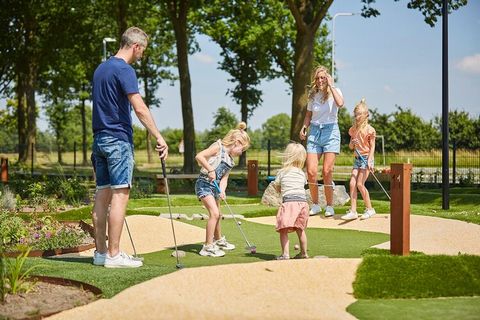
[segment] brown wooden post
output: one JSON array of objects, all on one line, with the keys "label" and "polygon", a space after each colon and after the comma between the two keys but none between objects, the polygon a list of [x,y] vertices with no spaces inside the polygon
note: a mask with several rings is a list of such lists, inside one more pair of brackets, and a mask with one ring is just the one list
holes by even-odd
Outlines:
[{"label": "brown wooden post", "polygon": [[8,158],[1,158],[1,181],[3,184],[7,184],[8,182]]},{"label": "brown wooden post", "polygon": [[391,196],[390,211],[391,215],[390,232],[390,250],[391,254],[400,255],[409,255],[410,249],[410,185],[412,168],[412,164],[398,163],[391,163],[391,177],[390,192]]},{"label": "brown wooden post", "polygon": [[258,191],[258,160],[248,160],[248,165],[247,163],[248,171],[247,177],[248,191],[248,195],[257,195]]}]

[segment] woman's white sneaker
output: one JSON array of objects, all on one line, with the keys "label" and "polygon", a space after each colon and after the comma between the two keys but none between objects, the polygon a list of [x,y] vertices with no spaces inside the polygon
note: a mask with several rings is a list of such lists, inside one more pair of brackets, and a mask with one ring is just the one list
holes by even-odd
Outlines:
[{"label": "woman's white sneaker", "polygon": [[320,213],[322,209],[321,209],[320,205],[316,204],[313,204],[309,212],[309,215],[312,216],[316,215]]},{"label": "woman's white sneaker", "polygon": [[221,257],[225,255],[225,252],[221,250],[220,249],[219,247],[212,243],[207,245],[204,244],[200,252],[198,253],[202,256],[219,257]]},{"label": "woman's white sneaker", "polygon": [[333,217],[335,214],[334,208],[331,206],[326,206],[325,211],[325,217]]},{"label": "woman's white sneaker", "polygon": [[123,252],[119,252],[116,256],[112,257],[107,253],[104,266],[107,268],[135,268],[143,266],[143,262],[141,261],[135,260],[130,256]]}]

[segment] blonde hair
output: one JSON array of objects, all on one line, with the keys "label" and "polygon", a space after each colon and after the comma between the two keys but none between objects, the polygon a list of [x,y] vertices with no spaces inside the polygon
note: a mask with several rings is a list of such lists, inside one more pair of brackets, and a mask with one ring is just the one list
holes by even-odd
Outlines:
[{"label": "blonde hair", "polygon": [[355,116],[353,126],[357,132],[361,132],[361,131],[365,130],[368,124],[368,116],[369,114],[368,107],[365,101],[365,98],[362,98],[360,102],[354,107],[354,115],[358,113],[366,113],[366,117],[362,118],[358,123]]},{"label": "blonde hair", "polygon": [[137,27],[130,27],[122,34],[120,46],[122,48],[129,48],[134,44],[136,43],[144,47],[148,46],[147,45],[148,40],[148,36],[144,31]]},{"label": "blonde hair", "polygon": [[286,147],[283,153],[281,153],[282,161],[282,169],[294,167],[298,168],[303,169],[306,159],[306,151],[303,145],[295,142],[290,142]]},{"label": "blonde hair", "polygon": [[244,152],[250,145],[250,138],[247,132],[246,131],[246,123],[244,122],[240,122],[235,129],[231,129],[225,136],[221,141],[222,145],[228,147],[233,145],[238,141],[242,144]]},{"label": "blonde hair", "polygon": [[326,67],[322,66],[318,66],[314,71],[311,77],[311,81],[310,88],[308,95],[308,99],[313,99],[316,93],[321,92],[322,94],[321,103],[325,103],[331,95],[331,91],[327,85],[320,87],[317,84],[317,79],[319,74],[322,73],[328,74],[328,70]]}]

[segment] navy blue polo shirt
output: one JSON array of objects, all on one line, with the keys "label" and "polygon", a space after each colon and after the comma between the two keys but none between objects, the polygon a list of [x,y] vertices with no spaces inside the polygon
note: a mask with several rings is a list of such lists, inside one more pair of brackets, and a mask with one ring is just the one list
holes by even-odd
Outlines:
[{"label": "navy blue polo shirt", "polygon": [[100,64],[95,71],[93,78],[93,90],[92,97],[93,101],[92,120],[92,127],[94,136],[100,133],[106,133],[110,135],[133,144],[133,133],[131,111],[130,103],[127,95],[139,92],[137,78],[134,70],[125,60],[111,56],[108,60]]}]

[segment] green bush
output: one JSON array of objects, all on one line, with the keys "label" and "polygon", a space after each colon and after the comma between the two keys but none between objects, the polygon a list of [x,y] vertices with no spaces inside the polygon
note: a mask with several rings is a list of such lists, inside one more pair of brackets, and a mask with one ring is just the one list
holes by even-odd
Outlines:
[{"label": "green bush", "polygon": [[28,230],[23,220],[19,217],[12,213],[7,212],[3,210],[0,214],[0,236],[1,244],[5,245],[19,242],[20,240],[28,235]]}]

